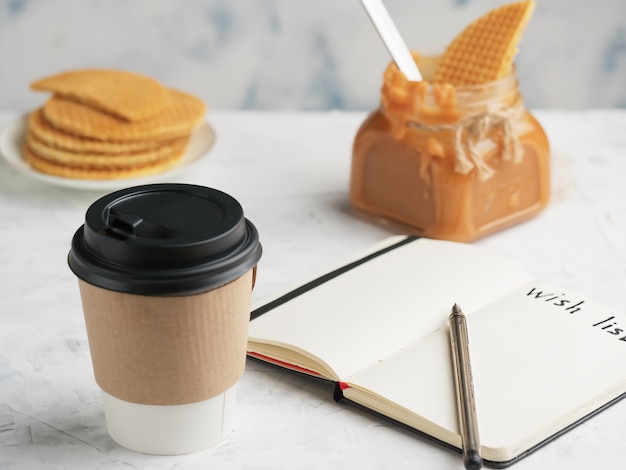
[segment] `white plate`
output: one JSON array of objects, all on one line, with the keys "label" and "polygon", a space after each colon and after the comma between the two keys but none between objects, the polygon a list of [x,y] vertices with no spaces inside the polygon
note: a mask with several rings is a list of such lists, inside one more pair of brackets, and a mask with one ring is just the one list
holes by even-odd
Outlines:
[{"label": "white plate", "polygon": [[197,129],[193,133],[185,153],[179,163],[173,168],[168,171],[159,174],[136,178],[109,180],[90,180],[66,178],[45,174],[35,170],[26,163],[20,153],[27,129],[27,117],[21,117],[4,127],[0,136],[0,154],[8,164],[23,174],[47,183],[58,186],[87,190],[114,190],[132,186],[151,183],[170,179],[178,174],[188,170],[207,155],[214,142],[215,138],[213,130],[208,123],[204,123]]}]

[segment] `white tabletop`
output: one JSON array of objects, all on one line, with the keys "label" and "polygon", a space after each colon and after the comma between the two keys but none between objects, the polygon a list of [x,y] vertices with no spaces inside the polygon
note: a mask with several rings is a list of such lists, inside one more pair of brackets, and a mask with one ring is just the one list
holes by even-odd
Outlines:
[{"label": "white tabletop", "polygon": [[[71,238],[82,222],[88,205],[105,193],[56,187],[18,173],[3,162],[0,172],[0,469],[44,468],[229,469],[399,468],[462,469],[459,455],[352,406],[333,402],[332,386],[250,361],[238,390],[236,428],[220,446],[196,454],[173,457],[148,456],[129,451],[116,444],[107,436],[99,391],[93,377],[76,279],[65,263]],[[217,143],[202,163],[176,180],[222,189],[240,201],[247,217],[258,227],[264,249],[254,300],[275,294],[394,233],[362,219],[352,212],[347,199],[352,139],[365,113],[312,113],[210,112],[206,119],[216,129]],[[626,293],[626,111],[596,111],[578,112],[536,111],[552,144],[552,200],[547,209],[534,219],[476,242],[514,258],[538,277],[577,291],[622,312]],[[626,456],[626,401],[622,401],[514,465],[514,469],[622,469]],[[0,112],[0,127],[18,116]]]}]

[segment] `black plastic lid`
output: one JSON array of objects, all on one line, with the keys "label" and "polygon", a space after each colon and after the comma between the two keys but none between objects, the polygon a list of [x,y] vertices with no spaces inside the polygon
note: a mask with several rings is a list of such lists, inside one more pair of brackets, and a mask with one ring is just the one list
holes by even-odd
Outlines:
[{"label": "black plastic lid", "polygon": [[91,205],[87,211],[85,223],[74,235],[68,258],[69,266],[78,277],[91,284],[111,290],[144,295],[173,295],[203,292],[227,283],[244,274],[256,265],[262,253],[257,230],[244,216],[242,207],[234,198],[220,191],[202,186],[183,184],[154,184],[128,188],[106,195]]}]

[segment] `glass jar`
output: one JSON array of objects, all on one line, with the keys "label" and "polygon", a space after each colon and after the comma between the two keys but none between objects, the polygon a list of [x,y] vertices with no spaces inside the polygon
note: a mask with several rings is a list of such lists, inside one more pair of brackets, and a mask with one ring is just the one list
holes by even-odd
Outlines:
[{"label": "glass jar", "polygon": [[414,56],[425,79],[420,82],[409,82],[393,62],[385,69],[380,107],[369,115],[357,132],[353,148],[350,190],[350,199],[353,206],[366,214],[400,225],[411,233],[425,237],[462,241],[470,241],[533,216],[546,206],[550,193],[549,144],[542,127],[524,106],[515,71],[503,79],[482,85],[458,86],[428,83],[428,79],[433,74],[438,58]]}]

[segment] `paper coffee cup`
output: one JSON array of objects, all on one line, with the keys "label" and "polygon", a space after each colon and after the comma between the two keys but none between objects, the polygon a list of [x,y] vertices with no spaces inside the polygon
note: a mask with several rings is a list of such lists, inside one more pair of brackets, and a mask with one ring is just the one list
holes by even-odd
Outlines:
[{"label": "paper coffee cup", "polygon": [[68,259],[69,265],[78,278],[95,378],[102,390],[107,427],[112,438],[125,447],[142,452],[156,454],[177,454],[193,452],[219,443],[231,429],[236,385],[244,371],[251,296],[256,266],[261,254],[257,231],[244,217],[242,208],[233,198],[217,190],[194,185],[162,184],[130,188],[110,194],[96,201],[87,211],[85,223],[75,234]]}]

